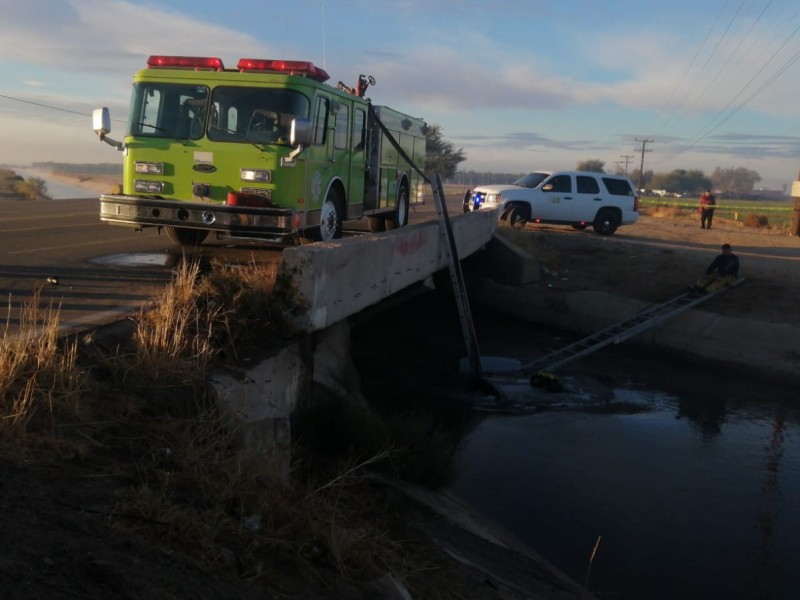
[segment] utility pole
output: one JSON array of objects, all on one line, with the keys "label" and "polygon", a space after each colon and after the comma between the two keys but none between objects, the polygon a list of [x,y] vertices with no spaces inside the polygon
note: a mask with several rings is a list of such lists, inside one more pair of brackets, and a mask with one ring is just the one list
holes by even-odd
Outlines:
[{"label": "utility pole", "polygon": [[619,175],[621,171],[621,167],[622,161],[615,161],[612,163],[616,166],[615,167],[614,173],[618,175]]},{"label": "utility pole", "polygon": [[798,180],[792,183],[792,189],[791,193],[794,201],[793,206],[794,210],[793,211],[790,235],[800,236],[800,173],[798,173]]},{"label": "utility pole", "polygon": [[629,160],[635,157],[632,155],[620,155],[621,158],[625,159],[625,163],[624,172],[626,176],[628,174],[628,170]]},{"label": "utility pole", "polygon": [[644,161],[644,156],[645,152],[649,152],[653,150],[646,150],[646,144],[654,142],[654,139],[642,139],[636,138],[635,141],[637,142],[641,142],[641,156],[640,171],[639,184],[638,188],[639,190],[643,189],[644,173],[643,167]]}]

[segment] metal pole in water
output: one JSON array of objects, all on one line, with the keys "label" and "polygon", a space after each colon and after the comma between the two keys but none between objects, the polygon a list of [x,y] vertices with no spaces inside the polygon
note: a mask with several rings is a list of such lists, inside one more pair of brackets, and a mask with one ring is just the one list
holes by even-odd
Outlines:
[{"label": "metal pole in water", "polygon": [[482,379],[483,375],[479,348],[470,309],[459,258],[445,201],[440,177],[437,173],[431,180],[431,184],[439,222],[441,235],[444,237],[445,247],[449,262],[449,270],[461,324],[462,331],[468,356],[471,373],[476,379]]}]

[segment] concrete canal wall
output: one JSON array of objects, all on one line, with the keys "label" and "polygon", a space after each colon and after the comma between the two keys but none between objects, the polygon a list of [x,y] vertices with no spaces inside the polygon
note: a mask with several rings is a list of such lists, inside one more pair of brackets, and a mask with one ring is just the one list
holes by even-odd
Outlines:
[{"label": "concrete canal wall", "polygon": [[[487,247],[487,256],[480,257],[483,264],[477,271],[483,274],[478,285],[473,287],[473,297],[480,303],[524,321],[539,323],[553,328],[589,335],[634,316],[652,304],[644,301],[592,290],[567,291],[527,285],[540,277],[537,260],[506,240],[495,237]],[[717,314],[710,303],[693,308],[666,320],[630,339],[624,343],[664,349],[685,357],[692,356],[786,380],[800,380],[800,329],[784,323],[772,323]],[[503,270],[497,269],[502,262]]]}]

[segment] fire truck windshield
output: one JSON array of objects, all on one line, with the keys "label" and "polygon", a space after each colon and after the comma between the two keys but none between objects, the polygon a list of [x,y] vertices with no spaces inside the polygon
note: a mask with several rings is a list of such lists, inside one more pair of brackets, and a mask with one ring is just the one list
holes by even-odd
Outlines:
[{"label": "fire truck windshield", "polygon": [[211,111],[208,138],[213,141],[288,144],[291,122],[294,117],[308,118],[310,103],[308,98],[299,92],[283,88],[266,88],[219,86],[213,90],[211,100]]},{"label": "fire truck windshield", "polygon": [[134,84],[129,120],[128,135],[134,136],[165,137],[181,140],[196,140],[204,135],[209,91],[207,86],[199,85],[156,83],[146,82]]}]

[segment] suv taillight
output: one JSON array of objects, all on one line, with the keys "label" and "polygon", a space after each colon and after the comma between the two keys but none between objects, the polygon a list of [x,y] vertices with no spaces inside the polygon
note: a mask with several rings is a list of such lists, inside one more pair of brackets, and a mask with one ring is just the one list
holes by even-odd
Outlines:
[{"label": "suv taillight", "polygon": [[634,203],[633,210],[634,212],[638,212],[639,210],[639,197],[640,196],[636,195],[634,197]]}]

